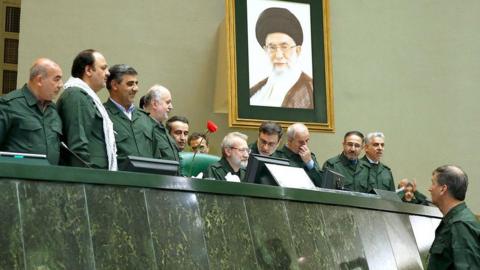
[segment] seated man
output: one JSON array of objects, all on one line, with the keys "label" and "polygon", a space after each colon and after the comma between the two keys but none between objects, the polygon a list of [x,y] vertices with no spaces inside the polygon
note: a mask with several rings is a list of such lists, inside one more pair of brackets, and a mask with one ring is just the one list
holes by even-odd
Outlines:
[{"label": "seated man", "polygon": [[407,178],[403,178],[405,179],[400,180],[397,191],[400,198],[405,202],[417,204],[429,205],[427,197],[423,194],[416,190],[416,181],[410,182]]},{"label": "seated man", "polygon": [[57,112],[53,99],[57,96],[63,85],[62,78],[62,71],[58,64],[49,59],[41,58],[35,61],[30,69],[30,74],[28,83],[21,88],[0,97],[0,151],[29,153],[38,154],[45,154],[50,164],[55,165],[59,163],[60,149],[60,138],[62,134],[62,122]]},{"label": "seated man", "polygon": [[203,134],[197,132],[193,132],[188,138],[187,142],[190,147],[191,147],[192,151],[192,152],[196,152],[200,153],[207,154],[209,153],[208,138]]},{"label": "seated man", "polygon": [[107,87],[110,97],[104,105],[113,123],[113,127],[115,131],[115,138],[117,146],[117,157],[119,168],[122,169],[126,164],[127,159],[129,155],[151,158],[155,157],[156,138],[154,133],[155,125],[155,121],[149,117],[147,113],[142,110],[137,109],[133,104],[135,95],[138,91],[138,85],[137,72],[134,68],[127,65],[122,64],[112,66],[109,70],[110,75],[107,80]]},{"label": "seated man", "polygon": [[287,142],[282,149],[276,151],[274,157],[278,157],[287,159],[290,161],[290,165],[302,168],[305,170],[314,184],[319,187],[321,186],[323,173],[320,169],[314,153],[312,153],[308,147],[309,138],[309,130],[304,124],[300,123],[294,123],[288,127],[287,132]]},{"label": "seated man", "polygon": [[258,154],[267,156],[271,156],[276,150],[283,134],[282,129],[280,125],[274,122],[266,121],[261,124],[259,128],[259,133],[257,141],[249,145],[250,149],[253,154]]},{"label": "seated man", "polygon": [[222,152],[222,158],[217,162],[209,166],[207,170],[206,178],[213,178],[217,180],[244,181],[246,173],[245,169],[247,165],[250,151],[247,144],[248,137],[246,135],[239,132],[231,132],[225,136],[221,144]]},{"label": "seated man", "polygon": [[343,152],[340,154],[327,160],[323,165],[323,170],[329,169],[344,175],[344,189],[360,192],[370,192],[370,188],[368,184],[369,171],[367,166],[359,160],[359,156],[363,147],[363,141],[364,137],[362,133],[358,131],[350,131],[345,134],[343,142]]},{"label": "seated man", "polygon": [[189,132],[189,123],[187,118],[182,116],[172,116],[171,118],[167,120],[166,125],[168,131],[170,135],[175,141],[180,152],[184,150],[186,146]]},{"label": "seated man", "polygon": [[159,137],[157,140],[157,144],[156,151],[159,152],[155,154],[156,157],[161,159],[174,160],[179,161],[178,147],[174,141],[167,132],[163,124],[163,122],[167,120],[169,112],[173,109],[171,93],[168,89],[160,85],[154,85],[149,89],[144,97],[144,104],[145,111],[147,111],[156,123],[156,133]]},{"label": "seated man", "polygon": [[384,164],[380,162],[381,157],[383,156],[384,146],[385,145],[384,141],[385,137],[382,132],[373,132],[368,134],[365,139],[365,155],[362,159],[363,161],[369,169],[369,185],[373,188],[382,189],[384,190],[395,191],[394,181],[392,173],[390,168]]}]

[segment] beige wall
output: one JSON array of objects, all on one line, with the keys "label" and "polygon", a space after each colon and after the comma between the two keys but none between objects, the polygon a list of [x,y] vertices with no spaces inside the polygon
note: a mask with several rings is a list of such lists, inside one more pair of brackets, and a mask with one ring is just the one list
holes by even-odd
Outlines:
[{"label": "beige wall", "polygon": [[[342,136],[347,130],[358,129],[364,132],[382,130],[387,136],[385,161],[392,169],[396,178],[408,177],[417,179],[421,191],[427,192],[431,171],[437,166],[447,163],[459,164],[468,172],[471,179],[467,202],[476,213],[480,213],[480,198],[473,192],[480,189],[480,174],[478,153],[480,148],[476,141],[480,130],[480,110],[477,104],[480,81],[480,16],[480,1],[466,0],[454,4],[447,0],[371,0],[367,1],[349,0],[330,0],[336,134],[312,134],[311,147],[320,162],[339,153]],[[220,130],[212,136],[213,144],[218,144],[225,133],[231,130],[227,128],[227,115],[214,113],[213,104],[217,70],[218,29],[224,17],[224,0],[177,1],[169,0],[117,1],[23,0],[20,43],[19,84],[26,80],[28,67],[35,57],[50,56],[62,66],[67,78],[75,53],[86,48],[95,48],[104,53],[110,64],[121,63],[131,64],[139,71],[142,92],[155,83],[161,83],[173,90],[175,114],[188,116],[193,130],[203,130],[205,121],[210,118],[219,124]],[[247,133],[254,139],[255,132],[248,129]]]}]

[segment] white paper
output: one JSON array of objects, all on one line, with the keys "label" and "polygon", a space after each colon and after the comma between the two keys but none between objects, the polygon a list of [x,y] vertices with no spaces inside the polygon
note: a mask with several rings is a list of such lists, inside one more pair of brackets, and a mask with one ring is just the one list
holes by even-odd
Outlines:
[{"label": "white paper", "polygon": [[310,179],[310,178],[307,174],[303,168],[271,164],[266,163],[265,165],[268,169],[274,178],[281,187],[295,188],[306,189],[317,189]]}]

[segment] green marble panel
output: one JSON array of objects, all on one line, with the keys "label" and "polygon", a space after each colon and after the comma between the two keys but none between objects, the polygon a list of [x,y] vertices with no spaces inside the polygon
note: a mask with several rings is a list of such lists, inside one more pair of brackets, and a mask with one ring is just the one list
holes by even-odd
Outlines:
[{"label": "green marble panel", "polygon": [[395,259],[389,240],[382,214],[381,212],[356,209],[351,210],[354,214],[354,218],[357,224],[369,268],[373,270],[396,269],[397,265]]},{"label": "green marble panel", "polygon": [[300,203],[296,202],[286,202],[286,208],[289,222],[292,233],[292,237],[296,252],[298,256],[298,264],[300,269],[332,269],[336,266],[333,257],[332,250],[327,238],[324,221],[320,205]]},{"label": "green marble panel", "polygon": [[245,203],[256,254],[258,263],[262,269],[299,269],[298,259],[292,239],[292,235],[287,216],[284,202],[276,200],[263,199],[245,198]]},{"label": "green marble panel", "polygon": [[209,262],[209,269],[258,269],[256,258],[245,208],[244,199],[240,197],[214,195],[208,194],[198,194],[198,203],[203,222],[204,234],[207,247]]},{"label": "green marble panel", "polygon": [[19,185],[19,192],[23,229],[26,263],[26,269],[94,269],[94,262],[88,226],[88,219],[85,204],[84,189],[82,185],[45,183],[25,181]]},{"label": "green marble panel", "polygon": [[412,270],[423,269],[422,263],[413,232],[410,223],[409,217],[408,215],[383,212],[384,221],[386,225],[387,231],[396,261],[398,269],[407,270]]},{"label": "green marble panel", "polygon": [[90,220],[91,231],[97,270],[110,269],[157,269],[154,256],[153,245],[147,215],[144,192],[142,189],[136,188],[117,187],[94,185],[86,186],[87,201]]},{"label": "green marble panel", "polygon": [[198,206],[197,197],[195,193],[156,190],[149,190],[145,192],[150,224],[158,269],[208,269],[208,257],[203,232],[203,228]]},{"label": "green marble panel", "polygon": [[358,228],[351,208],[323,205],[322,206],[322,210],[325,226],[325,231],[331,247],[334,251],[333,256],[336,266],[334,269],[369,269],[362,244]]},{"label": "green marble panel", "polygon": [[21,228],[20,216],[18,207],[17,186],[17,182],[1,180],[0,183],[0,233],[0,269],[25,269],[24,262],[24,255],[22,243]]}]

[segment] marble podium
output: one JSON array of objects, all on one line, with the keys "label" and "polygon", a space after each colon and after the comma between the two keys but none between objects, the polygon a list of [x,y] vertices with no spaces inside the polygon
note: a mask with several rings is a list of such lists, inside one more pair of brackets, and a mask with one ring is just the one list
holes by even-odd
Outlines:
[{"label": "marble podium", "polygon": [[126,172],[112,172],[90,169],[22,164],[18,161],[13,162],[1,161],[0,166],[0,269],[257,269],[424,269],[428,250],[434,238],[434,231],[441,218],[441,213],[434,207],[419,206],[384,200],[375,195],[341,192],[301,190],[259,185]]}]

